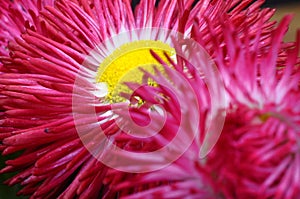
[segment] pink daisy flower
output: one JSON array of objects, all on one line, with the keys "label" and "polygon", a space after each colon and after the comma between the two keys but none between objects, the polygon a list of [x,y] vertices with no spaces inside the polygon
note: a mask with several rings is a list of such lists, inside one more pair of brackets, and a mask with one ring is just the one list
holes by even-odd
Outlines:
[{"label": "pink daisy flower", "polygon": [[[228,95],[229,105],[225,125],[219,141],[207,159],[208,168],[226,198],[300,198],[299,182],[300,177],[299,168],[299,138],[300,128],[299,83],[300,77],[299,60],[300,35],[298,31],[297,43],[282,43],[283,38],[292,16],[287,16],[281,21],[276,29],[270,29],[269,36],[265,37],[264,25],[257,26],[254,34],[252,26],[236,26],[229,18],[219,25],[225,28],[224,34],[215,36],[213,40],[205,45],[217,50],[212,53],[221,72]],[[215,35],[215,29],[218,24],[211,23],[211,35]],[[263,24],[263,16],[259,24]]]},{"label": "pink daisy flower", "polygon": [[[8,185],[21,184],[24,188],[18,193],[36,198],[120,198],[140,198],[144,197],[169,198],[200,198],[289,197],[298,196],[298,174],[293,177],[292,172],[298,172],[297,135],[299,123],[297,101],[299,93],[299,68],[297,61],[298,43],[281,45],[282,36],[287,26],[285,22],[276,29],[270,19],[274,11],[259,8],[263,1],[256,2],[235,0],[231,1],[201,1],[193,5],[194,1],[160,1],[156,7],[154,0],[141,0],[133,11],[130,0],[68,1],[21,1],[1,2],[1,53],[0,94],[1,123],[0,132],[1,148],[4,156],[21,150],[22,154],[15,159],[6,161],[7,165],[0,173],[18,171],[17,175],[7,181]],[[182,33],[180,39],[192,38],[200,43],[209,53],[217,64],[226,88],[226,101],[222,101],[222,85],[214,75],[211,62],[197,47],[187,48],[172,36],[172,31]],[[207,154],[218,137],[207,137],[208,130],[216,131],[223,126],[221,121],[209,128],[208,123],[217,119],[217,115],[224,113],[222,108],[227,103],[229,110],[222,136],[216,147],[206,160],[199,159]],[[293,185],[291,191],[284,191],[288,183]],[[228,161],[223,154],[234,157],[234,161]],[[274,90],[273,96],[266,95]],[[142,72],[135,67],[142,66]],[[270,128],[275,124],[279,129]],[[259,190],[253,194],[252,188]],[[286,103],[288,98],[293,103]],[[267,152],[267,156],[259,155]]]},{"label": "pink daisy flower", "polygon": [[[128,141],[124,146],[124,141],[118,141],[113,135],[119,133],[115,118],[111,114],[112,105],[119,100],[114,96],[109,84],[105,85],[97,80],[97,69],[114,50],[127,44],[120,40],[115,40],[99,49],[99,45],[112,36],[122,31],[130,30],[147,27],[169,28],[189,34],[194,18],[202,16],[197,11],[201,8],[205,10],[215,5],[199,5],[194,8],[193,16],[188,17],[183,11],[191,7],[192,1],[171,2],[163,1],[155,8],[155,1],[141,1],[133,13],[129,1],[97,1],[88,3],[68,1],[47,2],[41,5],[40,1],[35,2],[29,6],[27,1],[16,1],[8,4],[2,3],[8,7],[18,7],[16,12],[23,13],[14,17],[10,9],[2,9],[3,16],[17,26],[1,29],[5,33],[13,36],[3,41],[3,55],[10,54],[1,58],[3,66],[1,70],[1,135],[3,156],[22,150],[22,155],[16,159],[6,161],[7,166],[0,173],[19,171],[17,175],[7,181],[10,186],[19,183],[25,187],[18,194],[29,195],[33,198],[46,197],[73,197],[78,196],[85,198],[102,196],[107,198],[118,195],[118,191],[113,190],[105,179],[108,168],[93,156],[84,144],[77,131],[83,125],[93,133],[92,128],[99,124],[104,133],[114,139],[117,145],[124,149],[132,143]],[[77,110],[76,96],[78,89],[81,93],[77,96],[91,95],[97,99],[94,107],[99,121],[92,124],[89,117],[78,118],[73,109]],[[172,42],[166,35],[159,36],[160,31],[149,36],[138,31],[127,36],[132,43],[141,40]],[[114,87],[113,77],[117,75],[108,71],[107,82],[111,82]],[[162,145],[152,146],[142,143],[146,148],[150,146],[146,151],[152,151]],[[165,108],[174,115],[178,117],[175,109]],[[139,108],[139,114],[143,116],[144,112],[150,109]],[[167,50],[172,48],[153,42],[160,47]],[[83,80],[84,84],[74,85],[75,81]],[[148,49],[148,59],[153,59]],[[154,49],[155,53],[161,54],[160,50]],[[127,149],[137,151],[134,146]],[[174,120],[174,129],[178,125]],[[22,28],[18,25],[24,21]],[[163,13],[166,8],[169,13]],[[93,147],[93,141],[88,146]],[[181,15],[185,15],[181,22]],[[85,99],[81,97],[82,101],[81,106]],[[95,57],[92,50],[96,52]]]}]

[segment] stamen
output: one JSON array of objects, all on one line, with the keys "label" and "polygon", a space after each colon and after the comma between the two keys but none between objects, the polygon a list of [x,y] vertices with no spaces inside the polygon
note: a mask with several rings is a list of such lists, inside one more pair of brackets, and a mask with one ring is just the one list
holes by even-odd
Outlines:
[{"label": "stamen", "polygon": [[[171,56],[175,54],[175,50],[168,45],[160,41],[146,40],[142,40],[140,41],[136,41],[124,44],[117,49],[103,61],[100,65],[98,69],[98,73],[96,79],[96,83],[104,83],[108,86],[105,95],[105,100],[111,103],[116,102],[125,101],[120,95],[121,92],[129,93],[130,89],[123,83],[127,82],[142,83],[143,72],[138,69],[141,68],[153,74],[154,72],[153,65],[157,65],[159,69],[161,64],[151,55],[150,50],[154,51],[157,55],[161,57],[166,63],[170,62],[165,58],[164,53],[171,57]],[[151,85],[155,85],[154,82],[149,81],[148,84]],[[162,71],[162,65],[161,68]]]}]

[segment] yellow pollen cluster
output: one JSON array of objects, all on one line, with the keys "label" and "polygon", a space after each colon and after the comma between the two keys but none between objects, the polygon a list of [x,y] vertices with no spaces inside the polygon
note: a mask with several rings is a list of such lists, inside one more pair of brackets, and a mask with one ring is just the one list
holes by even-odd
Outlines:
[{"label": "yellow pollen cluster", "polygon": [[120,92],[130,93],[130,89],[123,83],[126,82],[142,83],[143,72],[138,68],[142,68],[147,71],[153,74],[154,73],[153,66],[154,65],[158,66],[162,71],[162,66],[160,66],[159,62],[151,55],[150,50],[151,49],[163,60],[168,64],[167,58],[165,58],[164,53],[165,51],[170,57],[175,55],[175,50],[168,45],[160,41],[146,40],[141,40],[124,44],[117,49],[110,55],[103,60],[98,69],[98,73],[96,79],[96,83],[105,83],[107,87],[107,93],[105,97],[107,102],[119,102],[125,100],[119,96]]}]

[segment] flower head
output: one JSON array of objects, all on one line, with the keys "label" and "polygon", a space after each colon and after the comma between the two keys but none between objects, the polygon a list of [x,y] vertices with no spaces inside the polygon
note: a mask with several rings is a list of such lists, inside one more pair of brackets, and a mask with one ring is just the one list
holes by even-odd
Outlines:
[{"label": "flower head", "polygon": [[[15,159],[6,161],[7,166],[0,173],[18,171],[17,175],[7,181],[9,185],[20,183],[25,187],[18,194],[32,195],[32,197],[72,197],[79,196],[88,198],[113,194],[108,191],[112,188],[104,181],[108,168],[96,159],[87,149],[78,135],[77,130],[82,125],[91,130],[95,130],[95,124],[100,125],[106,135],[113,137],[119,131],[115,119],[110,113],[111,105],[102,94],[104,89],[98,85],[96,81],[98,68],[101,64],[102,57],[109,56],[110,50],[120,47],[124,41],[113,41],[112,46],[99,49],[98,46],[112,36],[122,31],[146,27],[159,27],[179,29],[180,13],[183,14],[183,10],[191,6],[191,2],[179,4],[175,1],[169,2],[163,1],[155,8],[155,1],[141,1],[133,13],[129,1],[95,1],[83,3],[79,1],[67,1],[43,2],[41,7],[41,2],[13,1],[15,2],[3,3],[7,8],[16,7],[19,14],[15,18],[12,13],[15,9],[1,9],[4,20],[13,21],[15,25],[10,28],[2,27],[1,31],[6,34],[11,34],[11,37],[4,37],[3,45],[4,49],[1,61],[3,65],[1,69],[1,135],[3,156],[22,150],[22,155]],[[85,115],[78,116],[85,116],[74,121],[73,109],[85,102],[84,99],[78,104],[72,100],[77,94],[76,89],[80,90],[79,96],[86,94],[96,97],[95,106],[98,122],[91,123],[90,118]],[[155,33],[151,36],[140,35],[138,30],[135,35],[128,35],[131,42],[140,39],[155,40],[159,39],[165,41],[172,39]],[[74,85],[77,79],[83,80],[84,84]],[[184,31],[191,27],[191,23],[180,29]],[[123,148],[122,140],[116,143]],[[96,50],[97,54],[93,57],[92,50]],[[192,16],[184,19],[192,21]],[[82,66],[85,60],[88,64]],[[89,146],[94,146],[91,141]],[[152,57],[150,51],[148,56]],[[165,13],[165,9],[170,11]]]},{"label": "flower head", "polygon": [[299,32],[297,38],[297,42],[287,44],[282,42],[285,33],[292,16],[286,16],[272,32],[266,38],[260,25],[256,31],[256,35],[252,36],[250,27],[243,26],[243,35],[239,38],[234,37],[239,34],[239,28],[231,25],[230,19],[222,24],[226,30],[223,38],[214,39],[214,45],[221,46],[214,54],[218,66],[223,77],[229,103],[226,121],[219,141],[212,153],[207,158],[210,171],[214,176],[226,198],[299,198],[299,153],[299,108],[298,104],[299,94],[299,61],[298,57],[300,44]]},{"label": "flower head", "polygon": [[[0,3],[1,24],[0,29],[1,60],[0,77],[0,137],[2,154],[6,155],[21,151],[21,155],[15,159],[7,161],[0,173],[18,171],[17,175],[6,181],[10,186],[19,183],[24,187],[18,194],[30,195],[34,198],[54,197],[65,198],[118,198],[141,198],[149,195],[160,198],[193,198],[298,197],[298,155],[299,109],[296,102],[299,97],[299,69],[297,57],[299,42],[287,44],[281,42],[290,17],[286,17],[277,28],[270,20],[273,10],[259,8],[264,1],[199,1],[194,4],[192,0],[169,1],[141,0],[133,11],[130,0],[102,0],[80,1],[74,0],[34,1],[20,0]],[[200,160],[209,153],[219,136],[219,129],[223,132],[215,148],[205,159]],[[204,51],[203,47],[216,63],[217,69]],[[291,191],[284,191],[289,183],[293,185]],[[227,116],[222,130],[225,108]],[[235,160],[226,159],[223,154],[230,156]],[[199,43],[187,43],[192,39]]]}]

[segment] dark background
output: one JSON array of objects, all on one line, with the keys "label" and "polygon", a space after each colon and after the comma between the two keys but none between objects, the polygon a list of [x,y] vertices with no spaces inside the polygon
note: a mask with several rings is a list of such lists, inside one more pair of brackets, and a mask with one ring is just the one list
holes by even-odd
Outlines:
[{"label": "dark background", "polygon": [[271,7],[280,5],[294,2],[299,2],[299,0],[266,0],[265,2],[265,6],[271,6]]},{"label": "dark background", "polygon": [[[269,6],[273,7],[277,6],[281,4],[285,4],[295,2],[299,2],[300,0],[265,0],[265,5],[263,6]],[[139,0],[132,0],[132,7],[136,7],[134,6],[139,2],[141,1]],[[158,3],[159,0],[157,0]],[[196,3],[197,0],[195,0]]]}]

